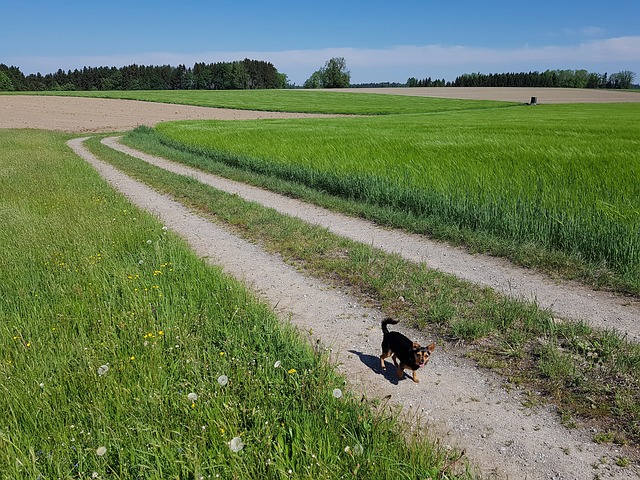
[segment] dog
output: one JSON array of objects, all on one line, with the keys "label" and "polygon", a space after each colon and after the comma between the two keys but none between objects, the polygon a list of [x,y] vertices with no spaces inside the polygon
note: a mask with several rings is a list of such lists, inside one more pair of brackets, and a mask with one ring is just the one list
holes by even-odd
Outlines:
[{"label": "dog", "polygon": [[387,325],[391,324],[394,325],[400,322],[389,318],[385,318],[381,325],[383,333],[382,350],[380,357],[381,369],[386,370],[385,359],[391,356],[394,363],[397,369],[397,376],[399,380],[403,378],[405,369],[412,369],[412,378],[415,383],[419,383],[416,373],[419,368],[425,366],[430,359],[431,355],[435,349],[435,343],[432,343],[426,347],[412,341],[404,335],[398,332],[388,330]]}]

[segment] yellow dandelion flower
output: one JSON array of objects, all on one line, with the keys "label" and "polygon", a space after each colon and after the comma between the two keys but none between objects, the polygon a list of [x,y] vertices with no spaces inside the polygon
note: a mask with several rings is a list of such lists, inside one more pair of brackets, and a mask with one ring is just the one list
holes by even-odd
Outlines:
[{"label": "yellow dandelion flower", "polygon": [[297,370],[294,368],[290,368],[292,369],[288,370],[288,374],[293,374],[297,373]]}]

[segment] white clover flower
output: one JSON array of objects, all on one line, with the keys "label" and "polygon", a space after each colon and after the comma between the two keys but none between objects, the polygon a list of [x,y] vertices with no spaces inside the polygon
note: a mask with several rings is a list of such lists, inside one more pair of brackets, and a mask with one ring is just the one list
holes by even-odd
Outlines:
[{"label": "white clover flower", "polygon": [[144,263],[144,259],[143,261],[142,259],[138,261],[139,266],[140,265],[143,265]]},{"label": "white clover flower", "polygon": [[44,383],[40,383],[39,386],[40,388],[44,388],[45,384]]},{"label": "white clover flower", "polygon": [[152,243],[152,239],[151,241],[150,239],[145,242],[149,245],[153,244]]},{"label": "white clover flower", "polygon": [[217,381],[221,387],[222,385],[223,387],[227,385],[229,380],[227,376],[225,375],[220,375],[217,380]]},{"label": "white clover flower", "polygon": [[239,437],[235,437],[230,441],[228,443],[229,447],[232,452],[236,453],[242,450],[244,446],[244,444],[241,438]]},{"label": "white clover flower", "polygon": [[97,372],[99,376],[102,376],[106,374],[109,370],[109,365],[107,364],[106,364],[99,366]]},{"label": "white clover flower", "polygon": [[281,366],[281,362],[282,361],[278,360],[274,363],[274,368],[279,368]]},{"label": "white clover flower", "polygon": [[105,455],[107,451],[107,449],[105,446],[101,446],[97,448],[96,453],[97,455],[101,457]]},{"label": "white clover flower", "polygon": [[194,402],[198,399],[198,397],[197,393],[193,392],[192,392],[188,394],[187,397],[189,401]]},{"label": "white clover flower", "polygon": [[338,399],[341,398],[343,394],[341,390],[339,388],[335,388],[332,393],[334,398]]}]

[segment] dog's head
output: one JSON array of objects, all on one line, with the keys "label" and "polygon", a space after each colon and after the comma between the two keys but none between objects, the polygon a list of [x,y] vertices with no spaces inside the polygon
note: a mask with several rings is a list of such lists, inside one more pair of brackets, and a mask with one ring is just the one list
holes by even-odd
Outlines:
[{"label": "dog's head", "polygon": [[431,355],[435,349],[435,343],[431,343],[429,346],[423,347],[418,344],[414,342],[413,347],[413,352],[414,356],[415,364],[421,367],[425,366],[430,359]]}]

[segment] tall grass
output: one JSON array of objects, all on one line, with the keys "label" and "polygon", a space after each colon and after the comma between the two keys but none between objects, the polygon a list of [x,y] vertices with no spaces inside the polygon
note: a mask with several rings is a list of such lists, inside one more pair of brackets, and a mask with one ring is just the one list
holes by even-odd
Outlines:
[{"label": "tall grass", "polygon": [[407,442],[394,417],[373,412],[367,404],[354,400],[346,390],[341,398],[332,392],[345,386],[325,358],[311,350],[290,327],[281,325],[273,313],[236,282],[197,258],[178,237],[169,232],[152,216],[137,210],[105,184],[89,166],[73,155],[63,143],[67,136],[44,131],[0,131],[0,209],[3,221],[0,237],[0,478],[301,478],[331,478],[356,475],[378,478],[436,478],[446,466],[446,453],[423,442]]},{"label": "tall grass", "polygon": [[164,123],[155,128],[164,143],[262,173],[287,178],[330,193],[411,212],[421,216],[441,218],[454,225],[497,236],[523,245],[532,244],[567,253],[618,272],[637,293],[640,286],[640,126],[635,120],[640,113],[640,106],[633,104],[612,105],[562,105],[445,113],[429,115],[403,115],[367,118],[280,120],[245,122],[199,121]]}]

